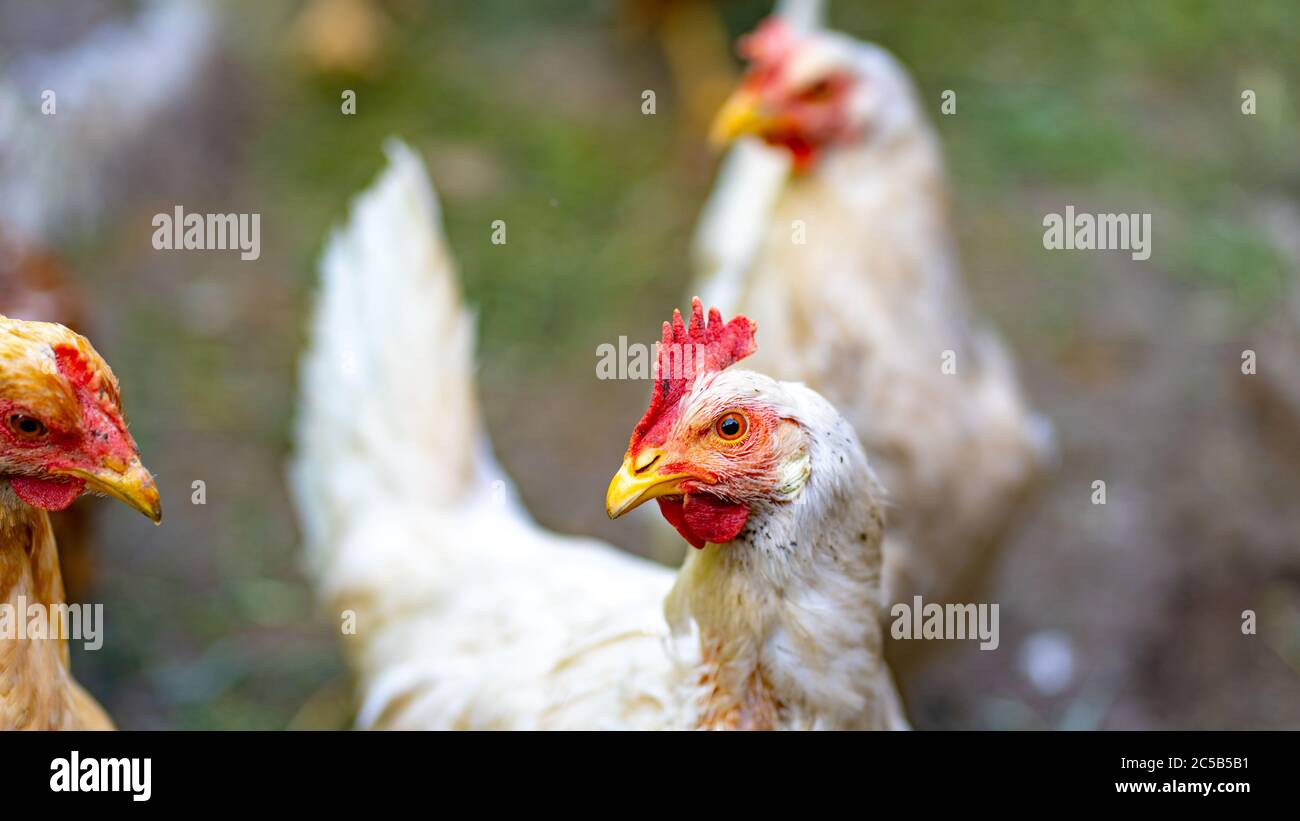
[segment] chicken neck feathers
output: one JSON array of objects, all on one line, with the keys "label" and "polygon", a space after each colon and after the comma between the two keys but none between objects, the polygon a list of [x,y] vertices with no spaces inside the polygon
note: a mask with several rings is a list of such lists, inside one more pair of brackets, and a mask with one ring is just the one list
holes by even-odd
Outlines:
[{"label": "chicken neck feathers", "polygon": [[[80,729],[91,730],[112,729],[112,723],[99,705],[72,678],[65,638],[0,638],[0,729],[28,729],[41,730]],[[0,603],[17,618],[27,619],[27,606],[36,605],[49,609],[65,602],[56,546],[47,514],[23,504],[5,482],[0,486]]]}]

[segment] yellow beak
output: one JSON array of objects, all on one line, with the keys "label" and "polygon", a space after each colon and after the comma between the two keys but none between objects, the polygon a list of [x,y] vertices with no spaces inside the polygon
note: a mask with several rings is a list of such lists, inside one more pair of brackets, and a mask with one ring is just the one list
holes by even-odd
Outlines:
[{"label": "yellow beak", "polygon": [[162,515],[160,495],[153,477],[137,458],[133,458],[129,464],[114,460],[105,463],[104,467],[95,471],[71,470],[67,473],[85,480],[88,490],[99,492],[116,499],[145,515],[156,524],[161,524]]},{"label": "yellow beak", "polygon": [[639,453],[635,460],[629,455],[612,479],[607,492],[606,507],[607,515],[613,520],[653,498],[681,493],[681,482],[691,476],[684,473],[665,475],[649,470],[663,454],[656,449],[648,447]]},{"label": "yellow beak", "polygon": [[761,133],[770,123],[770,119],[763,114],[762,107],[758,96],[751,92],[742,89],[735,92],[728,99],[715,117],[710,130],[709,141],[715,149],[724,148],[741,135]]}]

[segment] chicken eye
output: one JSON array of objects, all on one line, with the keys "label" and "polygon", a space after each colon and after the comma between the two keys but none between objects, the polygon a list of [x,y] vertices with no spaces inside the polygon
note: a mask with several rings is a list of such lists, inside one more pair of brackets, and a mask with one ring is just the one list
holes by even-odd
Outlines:
[{"label": "chicken eye", "polygon": [[748,421],[742,413],[732,411],[725,414],[719,418],[715,424],[715,429],[718,436],[725,441],[733,442],[738,440],[744,436],[748,428]]},{"label": "chicken eye", "polygon": [[49,431],[42,422],[34,417],[22,414],[13,414],[9,420],[9,427],[16,434],[23,438],[30,439],[37,439],[44,438]]},{"label": "chicken eye", "polygon": [[824,100],[831,96],[832,86],[829,80],[820,80],[807,88],[802,92],[800,96],[804,101],[813,102]]}]

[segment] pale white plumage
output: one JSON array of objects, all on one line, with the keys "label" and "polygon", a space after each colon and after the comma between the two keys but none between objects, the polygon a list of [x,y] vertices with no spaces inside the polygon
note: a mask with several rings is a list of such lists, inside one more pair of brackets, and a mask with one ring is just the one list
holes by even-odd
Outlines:
[{"label": "pale white plumage", "polygon": [[311,569],[330,607],[356,615],[356,634],[342,637],[360,681],[362,727],[475,728],[904,727],[887,669],[881,660],[878,618],[880,518],[874,480],[850,429],[826,401],[807,389],[734,368],[697,379],[682,405],[681,425],[721,404],[760,401],[792,422],[791,457],[781,470],[781,499],[754,513],[740,542],[693,552],[675,584],[672,572],[594,541],[548,533],[533,523],[489,454],[472,386],[472,319],[460,302],[454,267],[440,229],[438,206],[419,159],[405,145],[389,145],[390,166],[355,204],[349,226],[332,236],[322,262],[322,290],[303,367],[297,450],[291,474]]},{"label": "pale white plumage", "polygon": [[842,101],[847,136],[827,144],[813,166],[796,173],[790,151],[744,136],[732,148],[701,218],[693,250],[698,272],[695,288],[727,312],[747,314],[763,329],[765,343],[752,360],[754,368],[777,378],[803,381],[827,397],[853,425],[890,493],[890,537],[886,542],[886,601],[910,600],[915,593],[936,601],[968,596],[992,554],[993,544],[1052,450],[1050,426],[1027,410],[1010,359],[994,334],[974,321],[961,285],[940,148],[904,68],[883,49],[823,30],[788,36],[798,44],[782,56],[773,80],[796,96],[822,78],[851,77],[851,89]]},{"label": "pale white plumage", "polygon": [[194,84],[211,53],[217,35],[215,15],[206,0],[149,0],[130,21],[102,25],[81,41],[66,48],[10,63],[0,78],[0,228],[9,239],[45,245],[66,235],[71,229],[91,224],[105,205],[105,175],[164,112]]}]

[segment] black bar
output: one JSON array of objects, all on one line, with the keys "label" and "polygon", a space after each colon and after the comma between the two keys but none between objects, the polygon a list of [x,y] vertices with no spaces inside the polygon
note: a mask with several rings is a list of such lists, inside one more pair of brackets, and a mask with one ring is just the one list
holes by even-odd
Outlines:
[{"label": "black bar", "polygon": [[[468,799],[540,796],[537,811],[553,810],[561,795],[572,795],[570,801],[615,810],[674,800],[700,788],[720,802],[744,802],[767,795],[800,801],[808,809],[851,796],[865,814],[874,801],[900,801],[922,812],[952,801],[966,806],[1049,810],[1102,803],[1118,806],[1179,807],[1191,801],[1222,810],[1258,799],[1273,802],[1295,799],[1297,733],[1046,733],[704,734],[184,733],[0,734],[0,763],[6,799],[31,799],[51,808],[92,806],[201,808],[264,806],[304,807],[373,801],[395,808],[404,800],[440,813]],[[53,792],[54,760],[70,760],[76,750],[84,779],[89,758],[100,762],[90,768],[103,774],[102,759],[149,758],[149,797],[135,802],[130,792]],[[1189,783],[1213,785],[1209,795],[1186,791]],[[599,803],[596,796],[611,789],[622,796]],[[1155,789],[1144,796],[1120,790]]]}]

